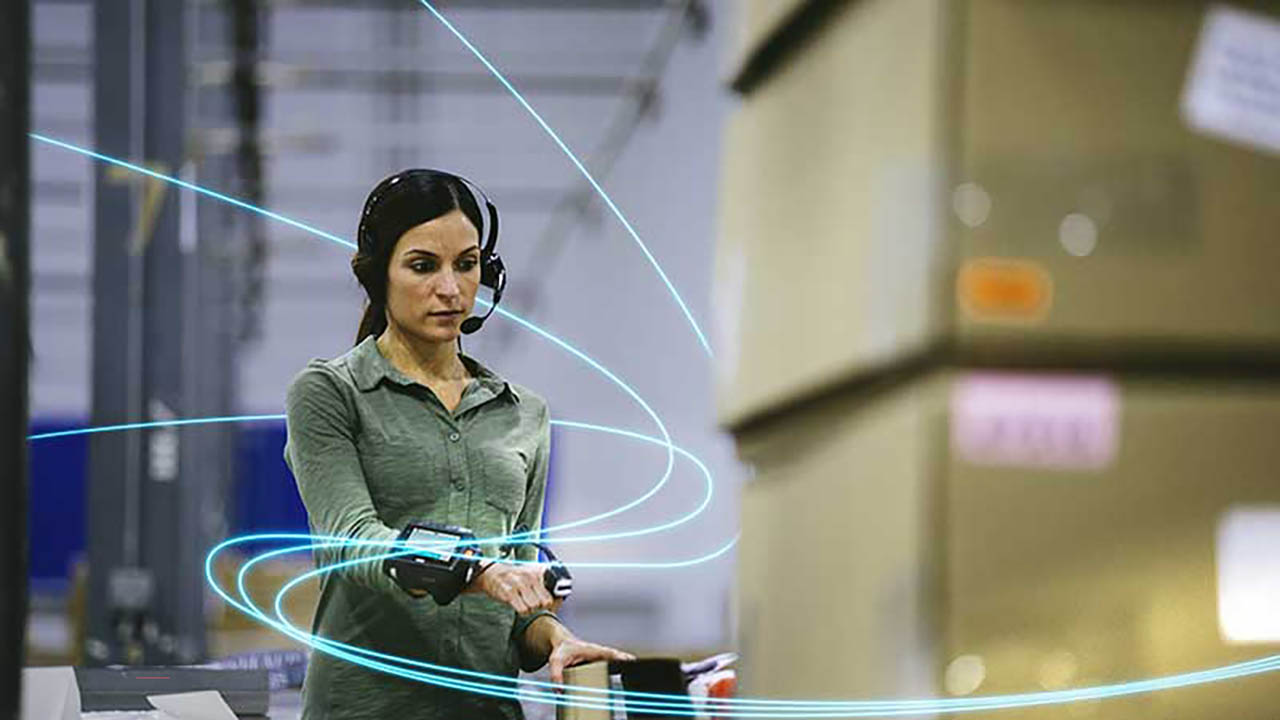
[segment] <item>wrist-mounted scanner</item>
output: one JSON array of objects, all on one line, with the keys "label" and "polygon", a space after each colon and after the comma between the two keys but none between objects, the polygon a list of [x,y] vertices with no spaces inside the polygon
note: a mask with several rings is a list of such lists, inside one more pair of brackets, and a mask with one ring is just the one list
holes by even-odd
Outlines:
[{"label": "wrist-mounted scanner", "polygon": [[464,544],[477,538],[469,530],[457,526],[426,523],[412,523],[407,525],[397,538],[396,554],[384,560],[383,571],[406,592],[427,591],[439,605],[448,605],[471,581],[478,571],[480,551],[475,544]]},{"label": "wrist-mounted scanner", "polygon": [[[470,530],[458,526],[429,523],[411,523],[398,535],[395,555],[384,560],[383,571],[408,593],[426,591],[440,605],[448,605],[472,582],[493,565],[496,560],[483,564],[479,547],[474,544],[476,537]],[[572,594],[572,578],[567,569],[546,545],[532,540],[516,540],[503,546],[503,551],[511,551],[520,544],[532,544],[543,550],[551,561],[543,576],[544,585],[553,598],[564,599]],[[527,527],[516,530],[516,536],[528,533]]]}]

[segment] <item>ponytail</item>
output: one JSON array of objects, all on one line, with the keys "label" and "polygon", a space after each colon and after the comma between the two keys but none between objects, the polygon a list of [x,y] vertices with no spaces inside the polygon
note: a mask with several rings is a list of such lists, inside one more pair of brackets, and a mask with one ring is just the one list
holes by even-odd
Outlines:
[{"label": "ponytail", "polygon": [[385,307],[382,303],[376,304],[367,302],[359,326],[355,344],[359,344],[366,338],[370,336],[378,337],[386,330],[387,326]]}]

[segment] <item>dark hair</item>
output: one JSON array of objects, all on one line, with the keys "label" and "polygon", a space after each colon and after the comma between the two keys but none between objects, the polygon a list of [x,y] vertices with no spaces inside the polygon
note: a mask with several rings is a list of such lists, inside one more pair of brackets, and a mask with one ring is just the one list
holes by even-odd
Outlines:
[{"label": "dark hair", "polygon": [[383,180],[369,194],[362,213],[357,240],[358,249],[351,261],[352,270],[367,296],[366,304],[356,337],[356,345],[370,335],[379,336],[386,328],[386,294],[390,259],[397,240],[409,229],[460,209],[479,233],[482,226],[480,210],[470,192],[459,179],[445,173],[426,170],[407,170]]}]

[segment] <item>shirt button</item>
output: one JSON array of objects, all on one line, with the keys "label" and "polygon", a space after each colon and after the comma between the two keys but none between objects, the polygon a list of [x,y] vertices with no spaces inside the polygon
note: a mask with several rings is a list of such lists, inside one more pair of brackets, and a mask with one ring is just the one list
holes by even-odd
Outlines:
[{"label": "shirt button", "polygon": [[460,433],[454,432],[449,435],[449,441],[456,442],[460,440]]}]

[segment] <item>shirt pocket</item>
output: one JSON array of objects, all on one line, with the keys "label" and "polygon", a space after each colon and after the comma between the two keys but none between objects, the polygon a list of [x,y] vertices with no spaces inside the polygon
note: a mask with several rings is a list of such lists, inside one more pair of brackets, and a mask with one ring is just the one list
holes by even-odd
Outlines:
[{"label": "shirt pocket", "polygon": [[487,509],[496,514],[497,526],[493,529],[505,535],[512,532],[524,503],[528,470],[523,454],[508,448],[486,448],[481,452],[480,463],[484,503]]}]

